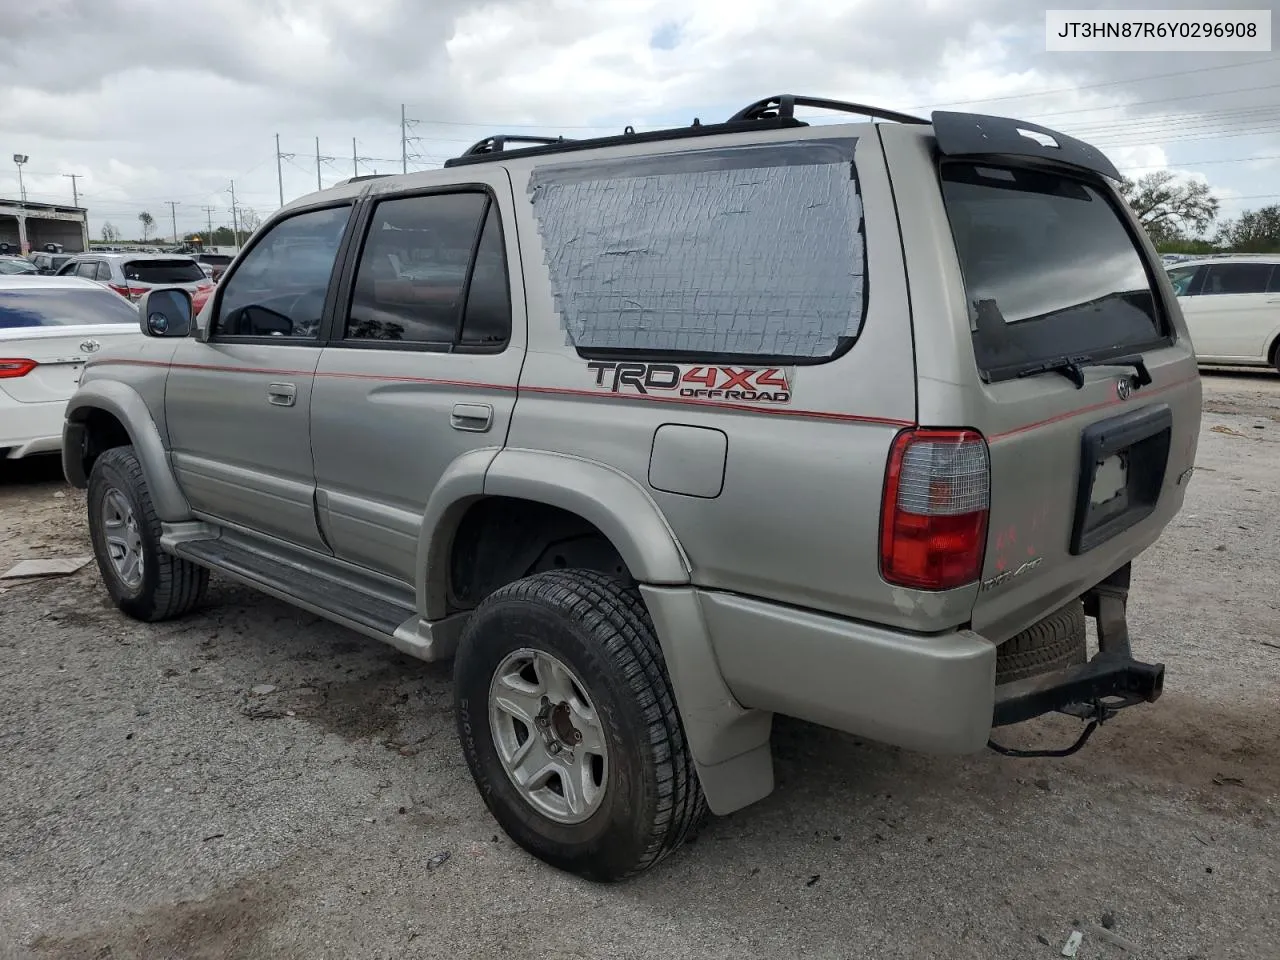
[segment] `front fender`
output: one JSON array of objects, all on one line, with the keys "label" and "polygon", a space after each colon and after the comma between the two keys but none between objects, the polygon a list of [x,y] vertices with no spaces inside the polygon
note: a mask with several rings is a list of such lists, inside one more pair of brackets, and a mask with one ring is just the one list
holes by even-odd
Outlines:
[{"label": "front fender", "polygon": [[93,410],[101,410],[112,415],[121,423],[128,434],[139,461],[158,517],[164,522],[179,522],[192,520],[191,508],[175,479],[169,465],[168,455],[156,425],[144,400],[131,386],[114,380],[95,380],[81,385],[66,407],[62,456],[64,471],[69,482],[80,489],[88,485],[82,460],[85,424]]}]

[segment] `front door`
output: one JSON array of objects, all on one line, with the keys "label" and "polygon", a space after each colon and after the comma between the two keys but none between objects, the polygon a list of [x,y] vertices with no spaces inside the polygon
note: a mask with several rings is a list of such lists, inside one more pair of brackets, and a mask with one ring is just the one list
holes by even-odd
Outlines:
[{"label": "front door", "polygon": [[295,214],[269,227],[226,278],[206,322],[212,325],[205,337],[184,339],[174,356],[166,390],[166,415],[175,476],[197,513],[318,550],[327,550],[317,526],[309,417],[315,371],[320,355],[320,333],[338,250],[351,214],[350,202]]},{"label": "front door", "polygon": [[512,221],[512,192],[504,169],[480,172],[475,188],[405,196],[376,186],[360,219],[364,238],[357,265],[334,316],[333,332],[320,357],[312,403],[312,439],[320,513],[327,538],[338,557],[411,583],[415,577],[419,536],[426,503],[445,470],[457,457],[480,447],[502,447],[509,425],[525,342],[523,289]]}]

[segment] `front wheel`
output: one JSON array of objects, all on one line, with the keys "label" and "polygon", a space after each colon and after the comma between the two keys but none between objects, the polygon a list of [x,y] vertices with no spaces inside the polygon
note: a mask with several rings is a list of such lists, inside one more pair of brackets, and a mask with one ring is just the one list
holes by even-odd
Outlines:
[{"label": "front wheel", "polygon": [[476,609],[461,641],[455,663],[455,692],[458,729],[466,760],[487,807],[514,842],[551,865],[600,882],[619,880],[648,869],[681,844],[706,809],[652,624],[636,590],[607,575],[585,570],[556,570],[534,575],[499,589]]},{"label": "front wheel", "polygon": [[89,530],[95,556],[106,589],[118,608],[135,619],[152,623],[184,615],[198,604],[207,589],[208,571],[164,552],[160,547],[161,522],[155,512],[140,464],[131,445],[107,450],[96,459],[89,475],[87,495]]}]

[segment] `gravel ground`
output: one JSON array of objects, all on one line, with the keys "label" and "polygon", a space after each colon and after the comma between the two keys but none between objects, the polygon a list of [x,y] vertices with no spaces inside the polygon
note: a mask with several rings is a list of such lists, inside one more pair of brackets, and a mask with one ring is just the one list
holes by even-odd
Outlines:
[{"label": "gravel ground", "polygon": [[[1280,956],[1280,630],[1279,626],[1280,378],[1262,374],[1208,375],[1199,465],[1183,514],[1137,565],[1130,620],[1138,656],[1168,664],[1166,694],[1158,704],[1122,714],[1072,759],[933,758],[885,748],[795,722],[777,723],[778,791],[758,806],[710,823],[693,843],[633,883],[597,887],[543,867],[502,836],[475,793],[453,737],[447,665],[426,665],[237,586],[216,581],[205,608],[184,620],[151,627],[128,621],[110,607],[92,564],[73,576],[0,588],[0,958],[166,958],[692,957],[1054,958],[1073,928],[1086,933],[1079,957],[1258,958]],[[0,469],[0,572],[22,557],[89,555],[81,494],[63,485],[56,462]],[[1055,716],[1005,734],[1011,745],[1059,745],[1078,732],[1077,722]]]}]

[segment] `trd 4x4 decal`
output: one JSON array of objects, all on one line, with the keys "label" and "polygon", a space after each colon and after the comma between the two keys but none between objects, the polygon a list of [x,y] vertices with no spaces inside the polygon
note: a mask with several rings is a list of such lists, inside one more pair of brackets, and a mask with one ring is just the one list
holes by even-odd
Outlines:
[{"label": "trd 4x4 decal", "polygon": [[730,366],[699,366],[669,363],[592,361],[587,364],[588,370],[594,372],[596,386],[613,393],[656,394],[698,400],[778,404],[789,404],[791,399],[792,371],[786,368],[741,368]]}]

